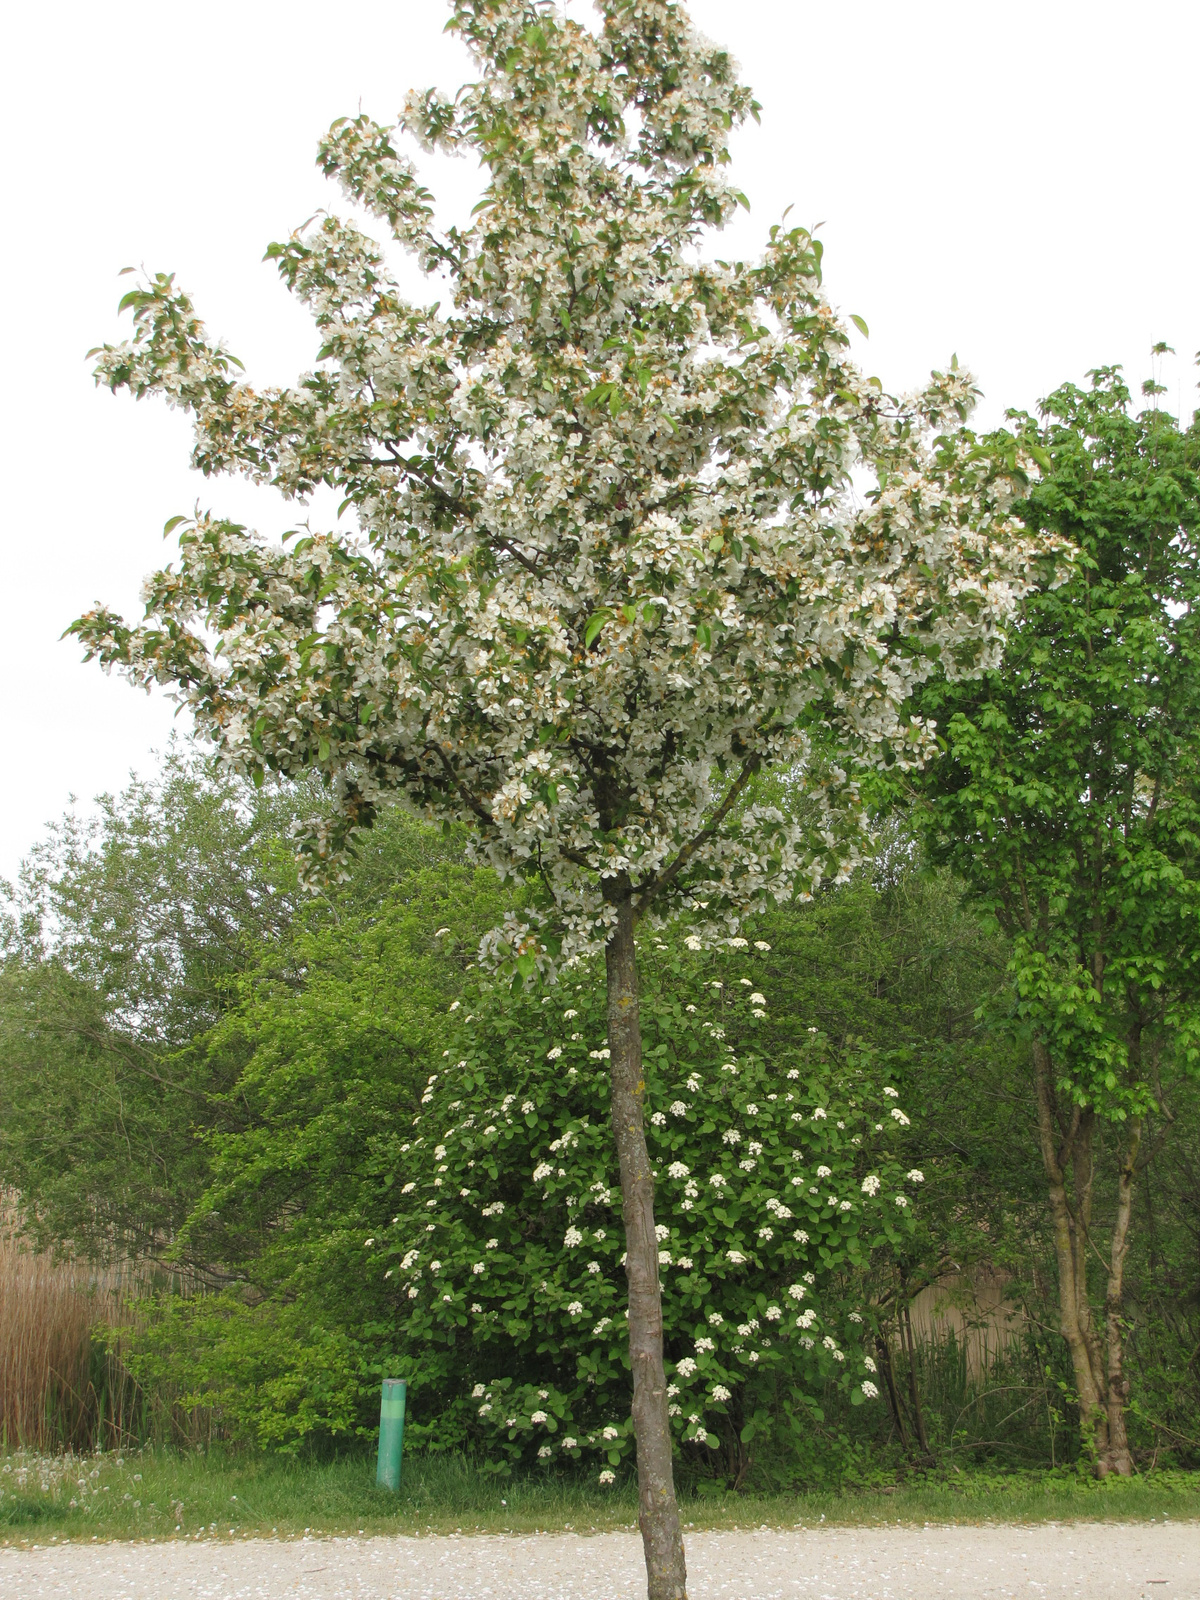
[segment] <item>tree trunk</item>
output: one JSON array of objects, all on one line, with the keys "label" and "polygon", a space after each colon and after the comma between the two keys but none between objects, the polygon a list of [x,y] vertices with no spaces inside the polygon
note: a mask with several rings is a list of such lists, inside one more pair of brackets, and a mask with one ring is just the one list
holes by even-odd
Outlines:
[{"label": "tree trunk", "polygon": [[1125,1419],[1130,1384],[1125,1372],[1122,1323],[1123,1271],[1128,1249],[1136,1161],[1141,1139],[1141,1119],[1134,1119],[1130,1126],[1128,1142],[1118,1181],[1118,1206],[1111,1239],[1109,1272],[1106,1290],[1105,1313],[1107,1344],[1107,1395],[1108,1439],[1105,1463],[1107,1470],[1125,1476],[1133,1475],[1133,1460],[1128,1441]]},{"label": "tree trunk", "polygon": [[876,1346],[879,1371],[884,1380],[886,1392],[902,1447],[906,1455],[911,1455],[911,1446],[895,1378],[890,1338],[880,1334],[876,1340]]},{"label": "tree trunk", "polygon": [[663,1356],[663,1330],[652,1178],[643,1122],[644,1089],[632,904],[627,896],[616,903],[618,923],[606,946],[608,1032],[612,1093],[612,1121],[620,1171],[627,1256],[629,1342],[633,1383],[632,1413],[637,1451],[639,1514],[647,1570],[649,1600],[686,1600],[686,1570],[681,1529],[673,1479],[672,1450]]},{"label": "tree trunk", "polygon": [[[1074,1109],[1069,1129],[1059,1146],[1055,1131],[1053,1071],[1049,1052],[1044,1043],[1035,1040],[1032,1046],[1041,1151],[1048,1184],[1058,1275],[1060,1327],[1071,1357],[1080,1417],[1080,1431],[1085,1450],[1095,1458],[1098,1475],[1107,1472],[1108,1416],[1104,1368],[1097,1359],[1099,1353],[1087,1290],[1087,1224],[1090,1220],[1091,1168],[1090,1138],[1092,1114]],[[1076,1208],[1072,1209],[1066,1174],[1074,1168]]]},{"label": "tree trunk", "polygon": [[899,1314],[902,1331],[908,1355],[910,1391],[913,1409],[914,1422],[920,1447],[927,1464],[933,1464],[934,1458],[929,1443],[924,1420],[919,1388],[915,1342],[911,1325],[910,1306],[905,1288]]}]

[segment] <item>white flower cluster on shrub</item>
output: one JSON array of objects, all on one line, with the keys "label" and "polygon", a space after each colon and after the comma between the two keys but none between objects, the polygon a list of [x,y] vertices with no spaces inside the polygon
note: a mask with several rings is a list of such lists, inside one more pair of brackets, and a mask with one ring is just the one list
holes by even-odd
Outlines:
[{"label": "white flower cluster on shrub", "polygon": [[[460,1040],[461,1067],[445,1072],[418,1117],[395,1182],[416,1185],[372,1259],[396,1268],[396,1312],[412,1373],[413,1423],[445,1442],[479,1441],[496,1461],[579,1459],[594,1451],[616,1467],[631,1450],[623,1228],[608,1112],[608,1069],[586,1045],[603,1027],[604,995],[601,975],[584,965],[543,1006],[535,996],[484,995]],[[872,1396],[861,1306],[840,1300],[838,1287],[873,1249],[887,1249],[913,1226],[902,1185],[921,1181],[891,1152],[899,1137],[865,1052],[837,1060],[819,1033],[777,1058],[766,1048],[755,993],[686,979],[709,958],[667,956],[647,961],[642,1000],[648,1141],[656,1179],[655,1205],[673,1427],[681,1444],[718,1446],[769,1405],[780,1378],[813,1394],[832,1381],[855,1403]],[[564,1010],[585,1020],[580,1042],[567,1038]],[[517,1118],[507,1108],[525,1096],[537,1111]],[[724,955],[727,967],[762,958]],[[474,1269],[490,1245],[485,1275]]]}]

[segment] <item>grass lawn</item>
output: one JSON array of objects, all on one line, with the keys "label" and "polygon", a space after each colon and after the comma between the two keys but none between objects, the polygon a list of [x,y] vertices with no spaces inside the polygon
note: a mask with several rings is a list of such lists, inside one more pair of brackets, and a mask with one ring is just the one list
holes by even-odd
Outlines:
[{"label": "grass lawn", "polygon": [[[406,1458],[401,1489],[395,1496],[374,1488],[374,1460],[358,1457],[318,1464],[273,1457],[147,1452],[83,1457],[42,1457],[24,1452],[0,1457],[0,1542],[12,1545],[100,1539],[192,1539],[298,1535],[494,1533],[574,1530],[583,1533],[634,1526],[637,1502],[631,1483],[607,1489],[549,1476],[503,1481],[453,1457]],[[831,1524],[1078,1520],[1200,1519],[1200,1473],[1166,1471],[1101,1483],[1067,1474],[959,1474],[951,1470],[886,1488],[836,1493],[686,1495],[681,1506],[687,1529]]]}]

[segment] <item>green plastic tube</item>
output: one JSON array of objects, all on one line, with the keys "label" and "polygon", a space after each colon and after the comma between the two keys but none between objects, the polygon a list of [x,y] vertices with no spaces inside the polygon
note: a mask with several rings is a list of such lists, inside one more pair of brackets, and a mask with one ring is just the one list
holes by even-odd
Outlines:
[{"label": "green plastic tube", "polygon": [[400,1483],[404,1425],[406,1406],[406,1380],[386,1379],[382,1385],[377,1473],[376,1486],[394,1491],[398,1490]]}]

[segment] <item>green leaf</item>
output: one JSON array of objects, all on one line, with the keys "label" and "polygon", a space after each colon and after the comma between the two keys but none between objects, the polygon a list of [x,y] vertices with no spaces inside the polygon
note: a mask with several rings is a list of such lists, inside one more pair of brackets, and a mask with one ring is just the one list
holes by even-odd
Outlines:
[{"label": "green leaf", "polygon": [[856,314],[850,314],[850,320],[862,334],[865,338],[869,338],[869,330],[867,324],[863,318]]},{"label": "green leaf", "polygon": [[608,612],[594,614],[588,621],[585,630],[584,640],[585,648],[590,648],[592,644],[599,635],[610,615]]}]

